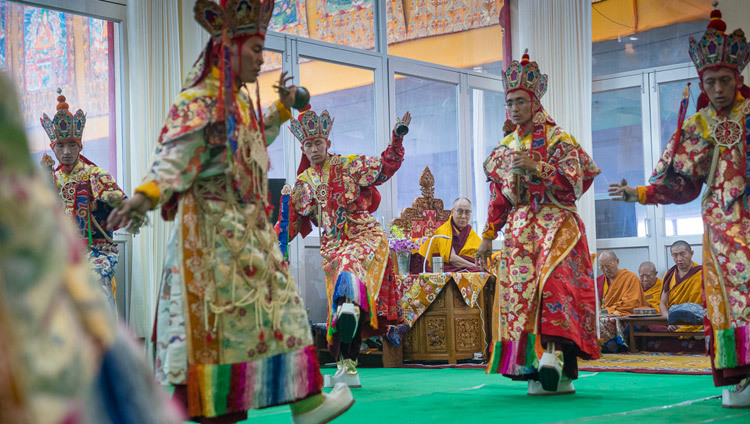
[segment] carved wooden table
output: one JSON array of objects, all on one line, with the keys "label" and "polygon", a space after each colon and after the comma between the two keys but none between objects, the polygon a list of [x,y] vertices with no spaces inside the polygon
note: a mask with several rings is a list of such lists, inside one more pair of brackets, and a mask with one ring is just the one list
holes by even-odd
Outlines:
[{"label": "carved wooden table", "polygon": [[635,337],[695,337],[704,336],[704,331],[694,332],[655,331],[650,331],[647,326],[668,326],[668,319],[662,316],[642,317],[632,315],[621,318],[622,325],[630,325],[629,339],[630,343],[630,352],[636,352]]},{"label": "carved wooden table", "polygon": [[485,273],[446,273],[399,276],[399,281],[408,285],[402,298],[402,305],[407,323],[412,325],[403,338],[403,360],[443,360],[454,365],[459,359],[470,359],[479,351],[486,359],[488,355],[487,348],[491,340],[492,289],[494,289],[494,277]]}]

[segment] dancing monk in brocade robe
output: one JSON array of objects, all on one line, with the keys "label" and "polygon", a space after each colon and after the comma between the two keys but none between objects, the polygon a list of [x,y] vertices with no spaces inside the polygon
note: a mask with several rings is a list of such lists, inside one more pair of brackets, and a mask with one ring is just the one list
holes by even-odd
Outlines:
[{"label": "dancing monk in brocade robe", "polygon": [[[481,243],[481,239],[469,224],[471,217],[471,202],[466,198],[459,198],[454,201],[450,218],[435,230],[435,235],[442,235],[450,238],[446,239],[437,237],[433,239],[430,255],[427,251],[430,244],[430,238],[424,241],[412,263],[418,263],[418,269],[413,269],[411,273],[421,273],[425,256],[431,258],[435,255],[441,255],[444,265],[443,272],[480,272],[481,268],[474,263],[477,249]],[[426,272],[432,272],[431,261],[427,261]]]},{"label": "dancing monk in brocade robe", "polygon": [[522,62],[513,61],[504,74],[506,106],[515,129],[497,145],[484,164],[491,191],[488,219],[477,254],[477,264],[485,264],[490,255],[492,240],[496,238],[500,229],[505,227],[503,246],[498,258],[496,295],[493,314],[493,326],[497,331],[493,336],[492,354],[487,369],[487,373],[500,373],[513,379],[529,380],[529,395],[574,393],[572,380],[578,378],[577,357],[589,359],[599,357],[596,329],[596,291],[591,260],[583,223],[576,211],[575,201],[587,190],[600,170],[574,138],[557,125],[541,106],[540,99],[547,89],[547,76],[540,73],[538,65],[524,54]]},{"label": "dancing monk in brocade robe", "polygon": [[[113,239],[113,231],[105,229],[107,218],[115,205],[124,198],[124,193],[107,171],[100,168],[80,154],[82,147],[82,134],[87,120],[83,111],[79,109],[74,116],[71,112],[61,91],[58,87],[57,110],[52,120],[45,113],[41,119],[41,123],[51,142],[51,147],[60,164],[53,172],[53,178],[63,202],[66,214],[73,220],[88,248],[88,259],[99,280],[102,290],[112,309],[116,310],[115,300],[116,288],[114,277],[118,258],[118,248]],[[55,162],[45,154],[42,165],[51,166]]]},{"label": "dancing monk in brocade robe", "polygon": [[[311,232],[311,221],[319,228],[328,305],[327,336],[330,351],[339,364],[334,376],[326,376],[326,387],[342,382],[352,387],[362,387],[356,367],[362,338],[385,333],[387,325],[398,323],[402,317],[386,234],[372,214],[378,207],[381,198],[375,186],[383,184],[400,168],[404,154],[402,143],[403,137],[394,130],[390,144],[380,157],[331,155],[329,136],[334,120],[325,109],[319,116],[310,109],[291,122],[290,129],[301,144],[303,155],[295,185],[290,197],[288,241],[300,234],[303,238]],[[408,111],[400,122],[406,125],[410,124],[411,117]]]},{"label": "dancing monk in brocade robe", "polygon": [[657,271],[655,265],[651,262],[646,261],[640,264],[638,271],[642,290],[645,298],[651,308],[656,309],[658,313],[660,310],[660,302],[664,280],[657,278]]},{"label": "dancing monk in brocade robe", "polygon": [[290,118],[297,87],[284,87],[289,78],[282,73],[278,100],[263,115],[250,99],[244,84],[256,82],[263,63],[264,35],[274,7],[272,0],[228,1],[222,5],[205,0],[195,2],[196,21],[212,35],[191,73],[191,80],[173,104],[159,138],[154,161],[134,196],[110,216],[110,223],[128,223],[130,210],[138,214],[160,206],[164,219],[176,221],[169,241],[156,316],[156,374],[160,383],[175,385],[174,395],[184,403],[193,422],[234,422],[246,419],[248,409],[290,404],[294,423],[325,423],[347,410],[353,402],[349,388],[341,384],[329,394],[321,394],[323,382],[304,304],[283,258],[271,222],[267,174],[269,159],[265,146],[278,135],[281,122]]},{"label": "dancing monk in brocade robe", "polygon": [[598,292],[602,301],[602,309],[606,310],[607,314],[614,315],[627,315],[632,314],[634,308],[649,306],[645,298],[637,275],[629,270],[623,269],[619,269],[619,260],[613,251],[607,250],[600,254],[598,260],[602,273],[597,279]]},{"label": "dancing monk in brocade robe", "polygon": [[705,35],[698,41],[690,37],[689,52],[699,74],[701,91],[695,114],[684,120],[689,94],[686,88],[680,110],[677,130],[670,140],[650,179],[650,185],[635,188],[614,183],[609,190],[613,199],[646,204],[687,203],[698,197],[704,184],[707,188],[702,198],[702,213],[704,225],[703,248],[703,300],[706,311],[704,326],[716,386],[738,385],[732,389],[724,389],[722,402],[725,407],[750,407],[750,301],[750,232],[750,211],[747,204],[750,190],[750,88],[745,85],[741,72],[750,59],[750,50],[742,30],[738,29],[729,35],[725,33],[726,27],[719,10],[714,9]]}]

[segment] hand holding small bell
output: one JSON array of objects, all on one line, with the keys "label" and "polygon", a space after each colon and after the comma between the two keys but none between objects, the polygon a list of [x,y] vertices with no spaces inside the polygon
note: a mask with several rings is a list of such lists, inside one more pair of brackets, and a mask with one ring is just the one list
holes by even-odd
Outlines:
[{"label": "hand holding small bell", "polygon": [[278,84],[274,84],[273,87],[279,94],[280,101],[288,108],[294,108],[299,110],[304,108],[308,105],[310,98],[310,92],[305,88],[292,85],[287,87],[288,82],[294,78],[291,76],[287,76],[287,72],[283,72],[279,80]]}]

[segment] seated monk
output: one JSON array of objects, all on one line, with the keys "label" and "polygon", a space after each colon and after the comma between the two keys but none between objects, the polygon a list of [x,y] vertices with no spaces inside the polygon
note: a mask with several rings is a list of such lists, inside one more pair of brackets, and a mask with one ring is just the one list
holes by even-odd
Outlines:
[{"label": "seated monk", "polygon": [[[469,223],[472,213],[470,200],[466,198],[459,198],[454,201],[450,217],[446,222],[436,229],[434,234],[450,237],[450,239],[441,238],[437,237],[433,239],[431,248],[429,237],[421,246],[418,253],[412,255],[417,259],[411,261],[411,273],[421,273],[424,259],[426,257],[431,258],[437,255],[441,256],[443,260],[443,272],[480,272],[481,268],[476,266],[474,256],[481,242],[481,238],[474,231]],[[431,260],[427,260],[426,272],[432,272]],[[429,255],[427,251],[430,247]]]},{"label": "seated monk", "polygon": [[[663,278],[663,289],[660,299],[660,314],[665,317],[677,311],[672,307],[689,303],[702,305],[702,266],[696,264],[692,261],[693,251],[687,242],[680,240],[672,244],[670,251],[672,257],[676,264],[666,272]],[[688,332],[702,331],[703,325],[669,325],[669,331]],[[693,318],[696,322],[703,319],[696,314]]]},{"label": "seated monk", "polygon": [[633,309],[639,307],[647,307],[648,303],[645,298],[637,275],[625,269],[619,269],[619,260],[613,251],[609,250],[605,250],[599,256],[598,263],[603,275],[597,278],[597,286],[603,311],[610,315],[629,315],[633,313]]},{"label": "seated monk", "polygon": [[652,308],[656,309],[658,314],[660,312],[660,304],[663,285],[663,280],[657,277],[657,270],[654,263],[648,261],[641,263],[638,270],[641,286],[646,300]]}]

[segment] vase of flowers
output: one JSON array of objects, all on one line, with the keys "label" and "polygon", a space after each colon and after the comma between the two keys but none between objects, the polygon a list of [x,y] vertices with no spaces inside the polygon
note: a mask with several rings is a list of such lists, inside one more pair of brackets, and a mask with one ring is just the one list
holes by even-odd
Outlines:
[{"label": "vase of flowers", "polygon": [[393,224],[390,229],[390,233],[388,237],[390,250],[395,253],[397,269],[396,272],[399,274],[409,274],[409,268],[412,250],[417,248],[419,246],[413,240],[398,227]]}]

